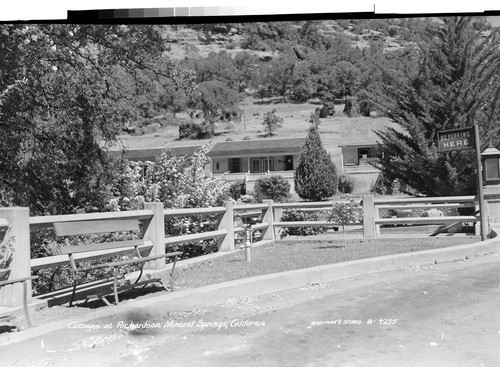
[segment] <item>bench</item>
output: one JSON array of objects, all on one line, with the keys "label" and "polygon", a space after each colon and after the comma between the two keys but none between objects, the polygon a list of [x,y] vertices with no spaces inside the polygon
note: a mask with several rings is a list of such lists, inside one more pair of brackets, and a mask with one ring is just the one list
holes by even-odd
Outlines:
[{"label": "bench", "polygon": [[[159,282],[167,291],[168,289],[159,276],[153,276],[141,282],[145,263],[155,260],[173,257],[173,265],[170,275],[170,288],[174,290],[174,271],[178,256],[182,255],[182,252],[175,252],[143,257],[141,253],[150,250],[153,246],[151,242],[142,239],[95,243],[84,245],[71,246],[68,236],[118,232],[139,232],[139,221],[132,219],[104,219],[99,220],[67,222],[53,223],[57,237],[65,237],[65,245],[61,249],[61,253],[68,255],[73,281],[73,291],[69,305],[71,307],[75,298],[78,281],[78,273],[86,273],[93,270],[104,269],[113,270],[113,288],[112,293],[110,290],[87,296],[87,300],[91,298],[101,298],[108,306],[112,304],[105,298],[114,293],[115,305],[119,304],[118,293],[142,285],[143,287],[152,282]],[[118,287],[119,275],[119,269],[137,263],[140,267],[140,272],[135,282]],[[133,254],[135,258],[118,261],[113,260],[95,265],[81,265],[81,262],[98,259],[109,259],[115,255]]]},{"label": "bench", "polygon": [[[0,281],[0,288],[4,286],[19,283],[23,283],[23,307],[27,325],[29,329],[32,326],[29,314],[27,302],[28,296],[28,281],[38,279],[38,276],[32,276],[28,277],[9,280]],[[12,320],[16,316],[11,315],[11,311],[7,311],[9,312],[0,313],[0,321],[7,321]]]}]

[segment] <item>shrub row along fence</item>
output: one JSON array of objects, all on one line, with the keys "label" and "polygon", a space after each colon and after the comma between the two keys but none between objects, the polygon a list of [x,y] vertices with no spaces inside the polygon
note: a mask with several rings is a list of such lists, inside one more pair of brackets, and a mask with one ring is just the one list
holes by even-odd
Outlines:
[{"label": "shrub row along fence", "polygon": [[[262,204],[235,205],[229,201],[224,203],[224,206],[208,208],[164,209],[162,203],[146,203],[144,209],[131,211],[65,215],[29,217],[29,208],[0,208],[0,240],[10,226],[14,247],[14,255],[10,264],[9,279],[28,278],[32,272],[67,265],[69,258],[65,255],[57,255],[31,259],[30,230],[46,227],[52,227],[57,223],[102,221],[137,220],[142,223],[142,236],[144,243],[140,250],[148,255],[160,255],[176,245],[212,239],[216,241],[218,251],[235,251],[235,239],[247,230],[244,226],[236,224],[235,218],[260,217],[260,222],[251,225],[252,233],[258,231],[261,240],[276,240],[282,228],[317,227],[339,227],[343,225],[363,225],[363,238],[373,238],[380,234],[380,226],[391,224],[445,224],[461,222],[473,223],[479,220],[475,215],[458,215],[458,209],[477,208],[477,202],[473,196],[430,198],[375,198],[371,196],[365,196],[362,203],[363,213],[361,221],[349,223],[334,223],[328,219],[311,221],[307,220],[295,221],[283,221],[284,212],[290,211],[317,212],[330,210],[335,202],[319,202],[275,203],[271,200],[263,200]],[[165,234],[165,219],[199,215],[217,215],[217,229],[205,232],[187,234],[180,236],[170,237]],[[0,306],[13,307],[22,305],[22,284],[13,284],[0,288]],[[389,217],[385,215],[390,211],[405,210],[409,211],[422,210],[428,211],[440,208],[443,214],[447,209],[457,210],[457,215],[446,216],[408,217]],[[79,260],[91,260],[101,256],[120,255],[120,250],[106,250],[90,254],[80,254]],[[146,264],[149,270],[160,270],[167,267],[163,258]]]}]

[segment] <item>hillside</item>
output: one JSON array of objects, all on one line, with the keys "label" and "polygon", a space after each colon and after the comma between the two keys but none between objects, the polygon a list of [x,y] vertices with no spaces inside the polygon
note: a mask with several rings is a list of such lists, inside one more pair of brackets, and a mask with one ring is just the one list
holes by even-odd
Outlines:
[{"label": "hillside", "polygon": [[[336,116],[323,119],[320,128],[325,146],[340,164],[339,146],[347,144],[362,144],[365,137],[369,136],[367,143],[374,143],[376,137],[373,132],[392,124],[384,117],[370,117],[370,110],[354,117],[344,116],[344,101],[349,97],[362,103],[364,89],[374,82],[372,75],[376,75],[385,64],[392,66],[392,56],[405,49],[418,49],[424,30],[439,26],[439,20],[432,18],[405,18],[399,19],[348,19],[286,22],[217,24],[162,25],[162,36],[169,48],[168,57],[196,70],[198,84],[216,80],[226,83],[239,76],[232,75],[233,60],[244,51],[248,62],[247,68],[253,71],[239,90],[233,91],[235,102],[228,108],[239,112],[241,118],[230,121],[218,121],[215,125],[215,136],[209,139],[195,140],[179,140],[179,124],[186,122],[204,123],[203,113],[197,118],[189,118],[190,111],[200,112],[200,105],[185,106],[175,114],[168,113],[146,118],[140,125],[147,126],[134,135],[122,134],[112,150],[190,146],[229,140],[264,139],[262,132],[262,115],[274,109],[285,121],[276,138],[292,138],[305,136],[307,130],[309,117],[322,102],[329,99],[335,101]],[[291,63],[294,75],[300,72],[300,65],[313,70],[324,68],[316,74],[304,74],[290,84],[314,84],[317,90],[308,94],[303,100],[295,99],[291,91],[285,100],[269,81],[267,68],[280,66],[272,63],[273,59]],[[338,85],[337,67],[343,63],[347,65],[347,69],[341,71],[357,81],[347,80],[346,85]],[[241,74],[249,70],[237,69]],[[333,86],[337,91],[327,90]],[[263,89],[265,94],[257,96]],[[353,89],[346,92],[346,87]]]},{"label": "hillside", "polygon": [[[223,24],[162,25],[162,35],[169,48],[168,57],[183,63],[187,60],[199,60],[222,51],[234,59],[239,53],[246,52],[255,57],[259,65],[266,65],[271,60],[285,54],[292,55],[296,63],[306,63],[302,60],[314,59],[316,54],[336,53],[336,48],[366,49],[377,43],[386,54],[403,48],[414,43],[418,28],[428,21],[408,20],[324,20],[319,21]],[[255,95],[258,82],[238,94],[238,102],[234,107],[241,115],[240,120],[216,123],[216,133],[213,138],[201,140],[179,140],[179,123],[190,121],[203,122],[202,118],[192,120],[189,115],[193,107],[177,113],[174,120],[172,113],[167,113],[169,123],[161,123],[163,115],[147,119],[141,124],[152,128],[145,128],[137,135],[123,134],[119,137],[119,143],[111,148],[112,150],[129,149],[177,147],[203,144],[209,141],[241,140],[245,137],[252,139],[262,139],[262,117],[267,111],[276,110],[278,115],[284,118],[284,125],[275,138],[291,138],[304,136],[308,127],[308,121],[311,114],[320,105],[322,98],[310,98],[306,101],[288,101],[284,104],[281,99],[273,95],[259,98]],[[349,118],[343,114],[344,105],[341,100],[336,106],[336,117],[322,119],[321,130],[324,143],[331,153],[338,157],[339,145],[355,141],[359,128],[366,132],[367,126],[382,127],[390,123],[384,118],[359,117]]]},{"label": "hillside", "polygon": [[[304,29],[308,23],[300,22],[303,24],[294,24],[293,31],[286,33],[277,31],[276,23],[235,24],[193,25],[164,25],[163,35],[171,50],[169,56],[174,59],[179,60],[195,55],[205,57],[211,52],[217,52],[224,50],[233,56],[240,52],[247,51],[257,56],[263,61],[277,55],[288,47],[292,49],[298,47],[310,51],[311,48],[300,35],[306,32]],[[385,51],[392,51],[400,49],[411,43],[412,25],[408,26],[390,25],[399,23],[391,19],[387,25],[380,27],[381,22],[373,23],[374,22],[355,20],[351,21],[345,20],[326,20],[317,21],[314,25],[318,36],[328,39],[335,39],[339,37],[345,37],[353,42],[353,47],[366,48],[373,42],[381,42]],[[249,44],[248,38],[255,37],[259,40],[253,45]]]}]

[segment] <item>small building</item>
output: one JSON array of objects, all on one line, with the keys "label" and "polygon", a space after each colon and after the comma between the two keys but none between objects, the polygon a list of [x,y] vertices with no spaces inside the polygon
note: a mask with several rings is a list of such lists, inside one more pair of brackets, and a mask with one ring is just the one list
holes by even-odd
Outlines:
[{"label": "small building", "polygon": [[344,122],[340,128],[340,132],[338,140],[343,145],[339,145],[340,151],[340,156],[337,161],[337,165],[340,169],[340,173],[350,176],[355,181],[355,186],[354,193],[362,193],[369,192],[375,184],[381,172],[374,165],[382,156],[382,152],[378,143],[380,139],[377,134],[378,131],[382,131],[389,127],[401,131],[400,127],[386,119],[376,119],[364,118],[358,120],[355,125]]},{"label": "small building", "polygon": [[221,175],[228,172],[227,178],[231,180],[239,180],[244,179],[247,184],[247,191],[253,191],[254,187],[255,181],[266,175],[279,175],[288,179],[293,188],[293,183],[294,171],[297,166],[301,149],[305,142],[305,138],[294,138],[292,139],[278,139],[250,140],[223,142],[216,143],[208,153],[208,155],[211,159],[210,173],[214,175]]}]

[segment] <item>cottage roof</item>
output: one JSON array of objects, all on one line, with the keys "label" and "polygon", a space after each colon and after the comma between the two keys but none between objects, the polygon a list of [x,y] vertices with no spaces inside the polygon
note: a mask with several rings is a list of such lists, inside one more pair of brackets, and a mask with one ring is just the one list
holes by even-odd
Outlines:
[{"label": "cottage roof", "polygon": [[[124,157],[131,161],[153,161],[165,151],[171,151],[174,156],[190,156],[197,150],[202,146],[197,145],[195,146],[186,146],[167,148],[169,147],[159,148],[136,149],[128,150],[124,150]],[[116,156],[121,156],[122,152],[120,151],[110,151],[109,153]]]},{"label": "cottage roof", "polygon": [[222,142],[216,143],[211,150],[207,154],[209,157],[239,155],[240,156],[256,154],[275,154],[298,153],[305,142],[305,138],[294,138],[292,139],[275,139],[253,140]]}]

